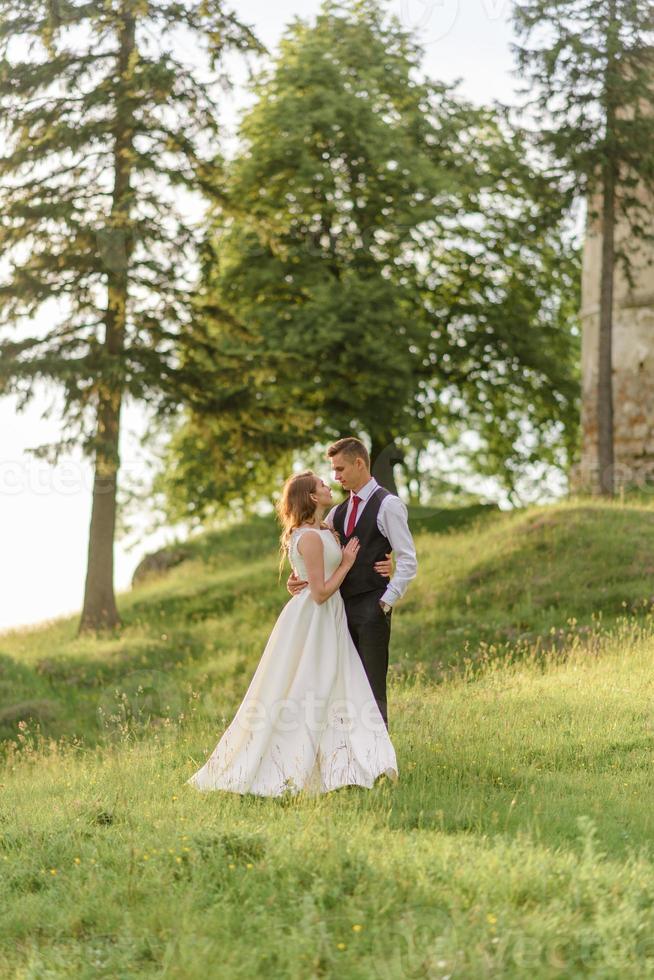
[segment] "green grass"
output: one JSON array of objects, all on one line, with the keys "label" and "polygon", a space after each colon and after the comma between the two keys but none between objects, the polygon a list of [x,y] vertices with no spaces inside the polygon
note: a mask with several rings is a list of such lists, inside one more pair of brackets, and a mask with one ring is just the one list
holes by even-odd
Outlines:
[{"label": "green grass", "polygon": [[[0,636],[0,690],[4,715],[0,812],[0,977],[338,977],[654,977],[654,613],[654,509],[643,500],[618,504],[575,502],[512,513],[413,513],[420,574],[394,618],[389,716],[400,769],[400,783],[367,790],[350,787],[322,797],[272,800],[197,792],[184,781],[207,756],[239,703],[286,592],[276,579],[275,528],[265,519],[189,542],[191,560],[119,599],[125,626],[115,636],[75,638],[76,618]],[[33,705],[32,720],[17,725],[19,703]]]}]

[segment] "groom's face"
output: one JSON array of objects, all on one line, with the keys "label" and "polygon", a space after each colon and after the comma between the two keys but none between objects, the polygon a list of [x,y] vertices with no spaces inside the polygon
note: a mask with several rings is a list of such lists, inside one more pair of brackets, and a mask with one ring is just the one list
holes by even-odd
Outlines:
[{"label": "groom's face", "polygon": [[365,464],[360,458],[350,459],[340,453],[331,458],[333,471],[335,480],[341,484],[343,490],[357,489],[361,486],[365,473]]}]

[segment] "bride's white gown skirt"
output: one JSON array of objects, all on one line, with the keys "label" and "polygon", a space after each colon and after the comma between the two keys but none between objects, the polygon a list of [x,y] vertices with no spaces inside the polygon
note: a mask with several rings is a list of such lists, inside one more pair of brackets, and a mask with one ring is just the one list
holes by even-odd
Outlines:
[{"label": "bride's white gown skirt", "polygon": [[[343,602],[338,591],[321,605],[316,604],[307,588],[287,602],[274,627],[248,689],[236,715],[205,764],[186,781],[200,790],[221,790],[275,797],[287,792],[323,793],[347,785],[371,787],[382,772],[395,781],[398,777],[396,755],[360,659],[349,632]],[[319,531],[325,547],[326,578],[340,562],[340,548],[329,531]],[[291,545],[291,556],[303,574],[301,556],[293,550],[297,532]]]}]

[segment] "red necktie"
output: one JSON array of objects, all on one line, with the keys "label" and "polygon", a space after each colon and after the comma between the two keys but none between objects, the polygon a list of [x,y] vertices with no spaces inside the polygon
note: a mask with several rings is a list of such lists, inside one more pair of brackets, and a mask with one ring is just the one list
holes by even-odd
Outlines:
[{"label": "red necktie", "polygon": [[355,495],[353,497],[353,506],[350,515],[346,532],[346,536],[349,537],[353,532],[355,525],[356,518],[359,504],[362,499]]}]

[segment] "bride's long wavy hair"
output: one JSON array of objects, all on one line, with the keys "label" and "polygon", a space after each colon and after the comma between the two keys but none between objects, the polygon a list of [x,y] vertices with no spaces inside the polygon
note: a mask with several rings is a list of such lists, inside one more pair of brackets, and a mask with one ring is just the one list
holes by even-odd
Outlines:
[{"label": "bride's long wavy hair", "polygon": [[[313,519],[316,511],[316,502],[312,499],[311,494],[316,492],[318,481],[317,475],[311,469],[289,476],[283,486],[281,495],[276,505],[276,512],[282,528],[280,539],[280,562],[279,571],[280,579],[283,570],[292,533],[297,527]],[[324,529],[331,528],[323,521],[319,526]],[[333,532],[338,541],[337,532]]]}]

